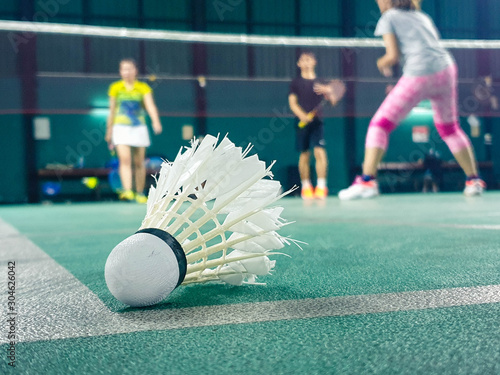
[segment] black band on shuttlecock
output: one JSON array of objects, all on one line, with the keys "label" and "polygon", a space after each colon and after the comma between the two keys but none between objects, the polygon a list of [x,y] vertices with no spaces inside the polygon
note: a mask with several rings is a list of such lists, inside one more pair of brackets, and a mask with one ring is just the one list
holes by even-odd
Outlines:
[{"label": "black band on shuttlecock", "polygon": [[183,249],[179,242],[172,235],[167,232],[160,229],[154,228],[146,228],[135,232],[138,233],[147,233],[156,236],[162,240],[171,248],[175,255],[177,259],[179,267],[179,279],[176,287],[180,285],[183,281],[186,275],[187,269],[187,260]]}]

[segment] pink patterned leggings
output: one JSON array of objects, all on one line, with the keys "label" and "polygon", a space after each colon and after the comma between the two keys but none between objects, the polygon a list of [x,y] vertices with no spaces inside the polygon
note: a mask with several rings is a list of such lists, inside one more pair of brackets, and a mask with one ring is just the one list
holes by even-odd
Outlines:
[{"label": "pink patterned leggings", "polygon": [[370,123],[366,138],[366,148],[374,148],[387,149],[389,135],[409,113],[415,106],[425,99],[430,99],[432,104],[435,125],[440,135],[454,154],[471,145],[469,138],[460,127],[458,120],[457,97],[457,68],[454,64],[444,70],[429,76],[415,77],[403,76],[393,90],[389,93]]}]

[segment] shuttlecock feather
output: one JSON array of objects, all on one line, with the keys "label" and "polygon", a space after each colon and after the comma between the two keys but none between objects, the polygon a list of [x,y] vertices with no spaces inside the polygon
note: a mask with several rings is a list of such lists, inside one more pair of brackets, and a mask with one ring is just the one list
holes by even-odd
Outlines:
[{"label": "shuttlecock feather", "polygon": [[257,276],[269,275],[276,263],[267,257],[291,241],[276,232],[287,224],[281,217],[282,207],[268,207],[289,192],[281,193],[281,183],[272,179],[271,166],[267,167],[256,155],[248,156],[249,148],[245,150],[236,146],[226,137],[218,143],[218,138],[208,135],[201,142],[194,140],[188,148],[180,150],[173,163],[163,162],[155,187],[151,186],[148,198],[146,215],[138,232],[115,247],[107,259],[105,270],[106,282],[112,294],[119,300],[131,306],[145,306],[155,304],[163,300],[180,284],[201,283],[211,281],[220,281],[235,285],[256,284]]}]

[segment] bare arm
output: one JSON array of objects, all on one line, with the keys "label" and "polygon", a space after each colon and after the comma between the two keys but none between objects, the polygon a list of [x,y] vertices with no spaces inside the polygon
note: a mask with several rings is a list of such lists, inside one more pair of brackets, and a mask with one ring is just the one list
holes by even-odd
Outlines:
[{"label": "bare arm", "polygon": [[390,33],[383,36],[384,43],[386,47],[386,54],[380,58],[377,62],[377,66],[381,73],[385,76],[392,76],[392,67],[398,63],[399,61],[400,54],[395,34]]},{"label": "bare arm", "polygon": [[144,105],[152,121],[152,126],[155,133],[156,134],[160,134],[162,131],[162,126],[159,117],[157,108],[154,102],[153,96],[151,92],[144,95]]},{"label": "bare arm", "polygon": [[300,121],[309,122],[310,122],[309,118],[308,118],[307,114],[298,103],[298,100],[296,95],[294,94],[290,94],[289,97],[289,104],[290,108],[294,114],[298,117]]},{"label": "bare arm", "polygon": [[116,103],[116,98],[110,96],[109,99],[109,114],[107,119],[106,128],[106,132],[105,139],[108,144],[111,144],[112,129],[115,117]]}]

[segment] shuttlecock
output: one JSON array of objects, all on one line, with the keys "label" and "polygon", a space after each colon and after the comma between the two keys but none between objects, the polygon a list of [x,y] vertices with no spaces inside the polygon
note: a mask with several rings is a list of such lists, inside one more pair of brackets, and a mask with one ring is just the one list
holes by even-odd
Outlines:
[{"label": "shuttlecock", "polygon": [[83,184],[87,187],[92,190],[96,189],[99,184],[99,181],[97,177],[86,177],[82,178],[82,184]]},{"label": "shuttlecock", "polygon": [[202,283],[212,281],[221,281],[232,285],[257,284],[256,277],[270,274],[276,263],[267,256],[293,241],[279,235],[277,231],[287,223],[280,216],[284,208],[269,206],[291,191],[281,193],[281,183],[264,177],[272,177],[271,166],[267,167],[256,155],[248,156],[249,148],[244,151],[234,145],[226,136],[218,145],[218,138],[208,135],[200,142],[195,139],[185,151],[181,148],[173,163],[163,162],[155,187],[151,187],[148,198],[146,215],[138,232],[124,240],[113,249],[106,262],[105,275],[107,285],[111,293],[120,301],[131,306],[147,306],[162,302],[179,284]]}]

